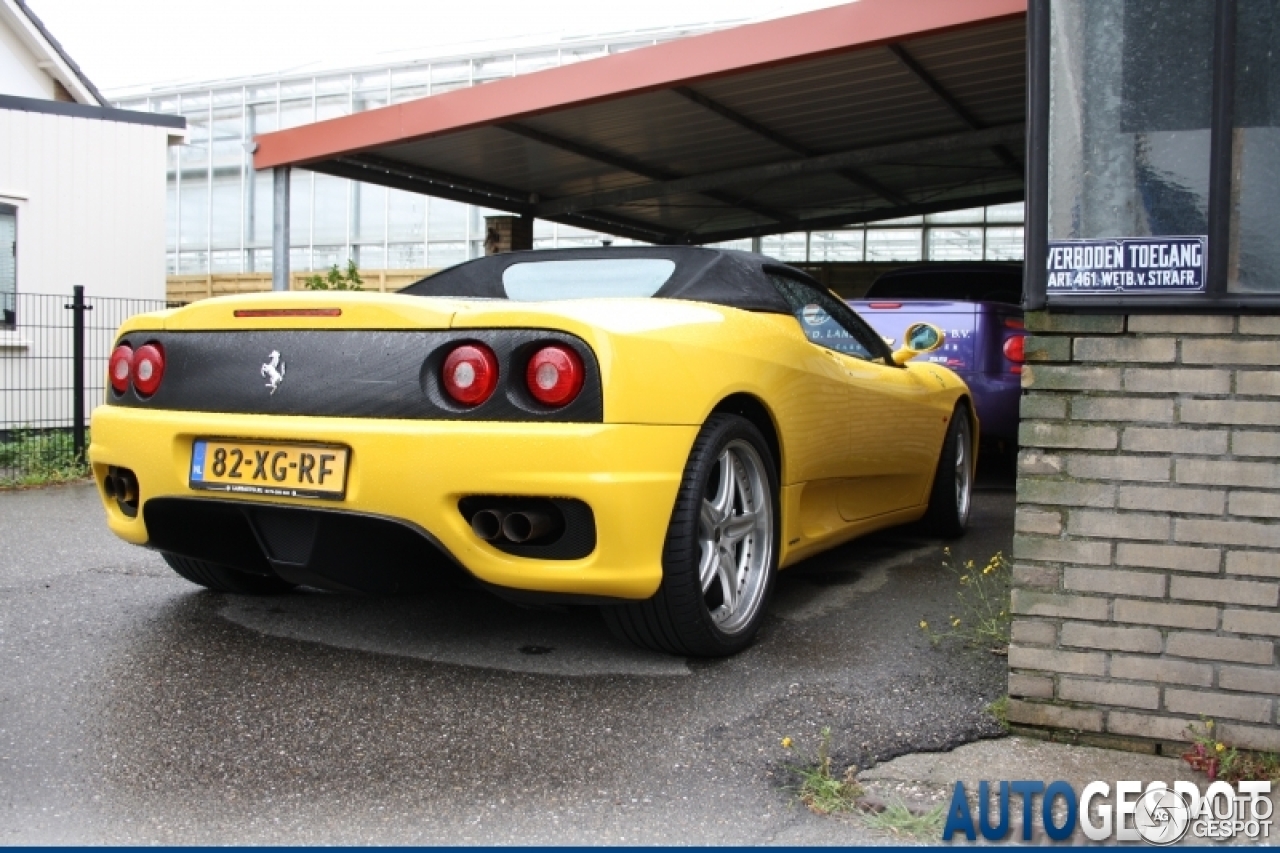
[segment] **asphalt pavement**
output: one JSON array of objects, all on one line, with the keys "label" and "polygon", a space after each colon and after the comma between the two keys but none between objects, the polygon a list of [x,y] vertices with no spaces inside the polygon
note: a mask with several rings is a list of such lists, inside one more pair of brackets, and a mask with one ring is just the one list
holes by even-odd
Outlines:
[{"label": "asphalt pavement", "polygon": [[[947,616],[957,587],[941,567],[943,542],[900,529],[855,542],[784,572],[758,643],[732,660],[689,660],[637,651],[613,639],[593,609],[522,609],[479,591],[449,590],[418,598],[376,599],[307,591],[269,599],[204,592],[173,574],[157,555],[111,536],[91,485],[73,485],[0,494],[0,844],[272,844],[894,844],[855,820],[816,816],[796,803],[791,767],[816,752],[823,729],[830,729],[833,766],[867,768],[908,753],[940,751],[1002,734],[984,707],[1006,692],[1004,659],[980,650],[931,646],[917,623]],[[995,472],[976,495],[971,532],[951,545],[957,559],[981,561],[1010,546],[1014,500],[1009,472]]]}]

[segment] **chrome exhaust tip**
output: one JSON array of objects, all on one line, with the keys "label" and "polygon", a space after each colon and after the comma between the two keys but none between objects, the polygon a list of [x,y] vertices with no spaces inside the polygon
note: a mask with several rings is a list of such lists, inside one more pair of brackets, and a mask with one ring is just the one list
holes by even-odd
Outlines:
[{"label": "chrome exhaust tip", "polygon": [[116,476],[116,497],[120,502],[135,508],[138,501],[139,489],[136,477],[129,469],[120,469]]},{"label": "chrome exhaust tip", "polygon": [[502,534],[506,514],[490,509],[483,509],[478,511],[473,515],[470,523],[473,531],[481,540],[490,541],[498,539]]},{"label": "chrome exhaust tip", "polygon": [[116,466],[109,466],[103,480],[102,488],[105,495],[109,500],[114,500],[119,509],[128,517],[136,517],[140,502],[140,487],[136,474],[129,469]]},{"label": "chrome exhaust tip", "polygon": [[506,516],[502,523],[501,532],[511,542],[518,544],[541,537],[552,531],[555,526],[554,520],[547,514],[536,512],[512,512]]}]

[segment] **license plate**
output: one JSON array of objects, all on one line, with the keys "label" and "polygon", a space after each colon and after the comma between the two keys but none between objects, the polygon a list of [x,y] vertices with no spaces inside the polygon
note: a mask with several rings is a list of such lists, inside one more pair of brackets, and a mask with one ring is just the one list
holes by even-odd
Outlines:
[{"label": "license plate", "polygon": [[339,500],[344,497],[350,449],[339,445],[313,445],[213,439],[197,439],[193,445],[189,482],[192,489],[277,496],[332,499]]}]

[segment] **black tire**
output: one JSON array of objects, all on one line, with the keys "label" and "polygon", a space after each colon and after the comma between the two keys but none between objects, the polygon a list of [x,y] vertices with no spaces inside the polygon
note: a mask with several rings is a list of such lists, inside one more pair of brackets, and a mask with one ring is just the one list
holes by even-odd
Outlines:
[{"label": "black tire", "polygon": [[293,589],[295,585],[273,576],[257,575],[204,561],[162,552],[162,557],[175,572],[187,580],[217,592],[253,595],[271,595],[284,593]]},{"label": "black tire", "polygon": [[[663,548],[663,581],[657,593],[646,601],[601,608],[606,622],[616,636],[641,647],[680,655],[714,657],[730,656],[751,644],[762,621],[777,571],[779,529],[777,468],[767,443],[755,425],[737,415],[715,414],[703,425],[695,440],[676,499]],[[734,470],[725,500],[707,501],[708,491],[720,488],[726,467]],[[710,580],[704,583],[703,570],[710,570]]]},{"label": "black tire", "polygon": [[976,460],[974,456],[973,425],[968,405],[962,401],[956,406],[944,440],[931,492],[927,511],[922,523],[928,533],[946,538],[956,538],[963,535],[968,524]]}]

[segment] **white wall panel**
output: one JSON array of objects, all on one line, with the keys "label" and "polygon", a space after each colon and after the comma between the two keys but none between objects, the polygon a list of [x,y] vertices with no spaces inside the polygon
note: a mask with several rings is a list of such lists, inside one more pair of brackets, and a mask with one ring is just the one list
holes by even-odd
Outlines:
[{"label": "white wall panel", "polygon": [[54,80],[36,65],[37,59],[9,27],[0,22],[0,94],[43,99],[54,99]]},{"label": "white wall panel", "polygon": [[83,284],[90,295],[161,299],[165,296],[165,179],[167,128],[39,113],[0,110],[0,197],[8,193],[25,195],[19,215],[18,288],[20,292],[69,293],[72,285]]}]

